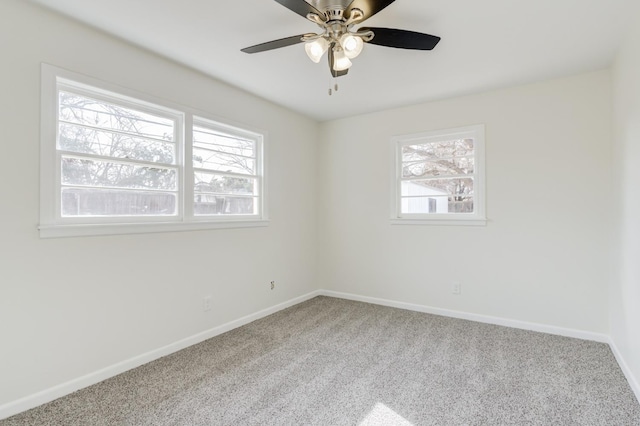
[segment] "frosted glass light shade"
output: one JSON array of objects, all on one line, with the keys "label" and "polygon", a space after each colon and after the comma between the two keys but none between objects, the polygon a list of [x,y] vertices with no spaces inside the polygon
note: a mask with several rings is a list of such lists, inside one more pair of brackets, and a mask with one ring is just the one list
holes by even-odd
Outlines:
[{"label": "frosted glass light shade", "polygon": [[364,43],[361,37],[346,33],[340,39],[340,43],[344,51],[345,56],[351,59],[356,57],[363,51]]},{"label": "frosted glass light shade", "polygon": [[334,49],[334,60],[333,69],[336,71],[343,71],[351,67],[352,63],[346,55],[343,49]]},{"label": "frosted glass light shade", "polygon": [[328,43],[326,39],[322,38],[318,38],[318,39],[305,43],[305,50],[310,59],[315,63],[319,63],[321,58],[328,48]]}]

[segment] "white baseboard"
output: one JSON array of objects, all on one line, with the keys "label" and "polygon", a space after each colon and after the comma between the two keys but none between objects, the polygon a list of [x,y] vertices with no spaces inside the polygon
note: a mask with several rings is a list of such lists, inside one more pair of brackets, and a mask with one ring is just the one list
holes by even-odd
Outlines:
[{"label": "white baseboard", "polygon": [[326,296],[392,307],[437,315],[474,321],[520,329],[535,331],[550,334],[599,342],[608,344],[639,403],[640,403],[640,383],[633,374],[614,341],[609,335],[604,334],[547,325],[503,318],[450,310],[384,299],[326,290],[320,290],[319,294]]},{"label": "white baseboard", "polygon": [[384,299],[326,290],[320,290],[320,294],[326,296],[357,301],[426,313],[455,318],[503,326],[520,329],[528,330],[598,342],[603,343],[610,343],[609,335],[573,329],[509,319],[465,312],[445,309]]},{"label": "white baseboard", "polygon": [[640,386],[632,374],[618,349],[610,337],[604,334],[490,316],[470,313],[359,295],[326,290],[317,290],[312,292],[238,319],[167,345],[94,372],[20,399],[0,406],[0,420],[54,400],[122,373],[244,325],[320,295],[392,307],[414,311],[533,331],[600,342],[609,344],[619,364],[638,400],[640,401]]},{"label": "white baseboard", "polygon": [[631,371],[627,363],[618,348],[613,339],[614,338],[610,338],[608,343],[620,367],[637,399],[640,404],[640,384]]},{"label": "white baseboard", "polygon": [[122,373],[173,353],[249,323],[308,300],[321,294],[319,290],[304,295],[213,328],[162,347],[134,357],[83,376],[0,406],[0,420],[4,419],[19,413],[54,400]]},{"label": "white baseboard", "polygon": [[319,295],[344,299],[358,301],[437,315],[474,321],[520,329],[535,331],[544,333],[605,343],[609,345],[638,402],[640,403],[640,382],[633,374],[614,340],[608,335],[604,334],[547,325],[503,318],[457,311],[384,299],[326,290],[320,290]]}]

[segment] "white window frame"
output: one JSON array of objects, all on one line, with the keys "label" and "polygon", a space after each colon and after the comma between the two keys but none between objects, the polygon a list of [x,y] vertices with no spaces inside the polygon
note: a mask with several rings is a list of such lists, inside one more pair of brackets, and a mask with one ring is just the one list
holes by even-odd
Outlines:
[{"label": "white window frame", "polygon": [[[478,226],[486,225],[485,206],[485,131],[484,124],[470,126],[430,131],[406,135],[400,135],[392,137],[391,142],[392,173],[391,180],[391,224],[398,225],[445,225]],[[474,174],[469,176],[474,178],[474,213],[440,213],[420,214],[414,213],[408,214],[401,211],[402,156],[401,150],[403,146],[423,143],[427,143],[464,138],[474,138]]]},{"label": "white window frame", "polygon": [[[258,203],[258,211],[265,211],[266,207],[264,193],[264,137],[262,134],[243,129],[203,117],[199,116],[191,116],[190,134],[193,126],[200,126],[226,134],[253,141],[255,145],[256,155],[255,159],[256,165],[255,177],[257,181]],[[229,221],[228,216],[222,215],[218,216],[196,215],[193,214],[193,201],[186,207],[192,220],[201,222],[214,221]],[[193,161],[189,161],[189,171],[188,175],[192,177],[187,183],[191,186],[187,192],[194,194],[194,178]],[[190,153],[188,158],[192,158],[190,144],[189,149]],[[210,171],[212,173],[218,173],[220,172]]]},{"label": "white window frame", "polygon": [[[43,63],[41,67],[41,124],[40,157],[40,223],[38,227],[41,238],[128,234],[267,226],[268,226],[265,145],[268,133],[244,125],[224,120],[202,111],[157,98],[109,83]],[[60,154],[57,147],[58,126],[58,88],[71,88],[74,92],[158,115],[175,120],[176,166],[178,173],[178,210],[176,216],[112,217],[63,217],[61,213],[61,179]],[[258,215],[229,215],[193,216],[194,195],[192,149],[192,126],[195,121],[205,121],[209,125],[214,124],[229,133],[256,141],[259,200]]]}]

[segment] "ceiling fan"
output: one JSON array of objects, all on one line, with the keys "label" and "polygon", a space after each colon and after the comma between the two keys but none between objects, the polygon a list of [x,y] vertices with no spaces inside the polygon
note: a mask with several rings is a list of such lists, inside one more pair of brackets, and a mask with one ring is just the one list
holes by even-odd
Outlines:
[{"label": "ceiling fan", "polygon": [[328,51],[329,68],[333,77],[345,76],[353,62],[349,60],[357,57],[363,49],[365,43],[397,48],[417,50],[431,50],[440,42],[440,37],[422,33],[398,29],[371,27],[352,28],[356,25],[376,14],[396,0],[275,0],[280,4],[316,24],[324,31],[320,33],[307,33],[267,42],[241,49],[244,53],[258,53],[305,42],[305,51],[311,60],[318,63],[323,55]]}]

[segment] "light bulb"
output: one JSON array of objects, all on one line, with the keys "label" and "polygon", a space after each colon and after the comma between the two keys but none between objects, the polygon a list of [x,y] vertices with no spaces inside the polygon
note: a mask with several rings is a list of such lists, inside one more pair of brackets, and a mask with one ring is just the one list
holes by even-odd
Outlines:
[{"label": "light bulb", "polygon": [[345,54],[344,49],[337,48],[333,50],[334,58],[333,70],[338,71],[343,71],[351,67],[352,63],[349,59]]},{"label": "light bulb", "polygon": [[323,38],[318,38],[318,39],[305,43],[305,50],[310,59],[317,64],[321,58],[328,48],[328,42]]},{"label": "light bulb", "polygon": [[349,33],[345,33],[340,39],[340,43],[344,51],[346,57],[351,59],[357,57],[361,53],[363,49],[364,43],[361,37]]}]

